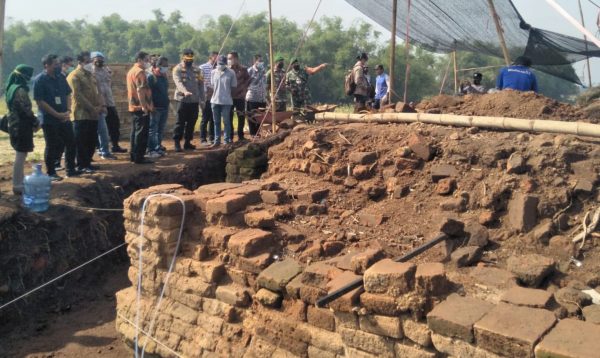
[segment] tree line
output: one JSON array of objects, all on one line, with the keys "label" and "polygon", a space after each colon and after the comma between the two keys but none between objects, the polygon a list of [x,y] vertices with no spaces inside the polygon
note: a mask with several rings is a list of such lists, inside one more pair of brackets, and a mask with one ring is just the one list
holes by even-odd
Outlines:
[{"label": "tree line", "polygon": [[[192,48],[197,54],[199,64],[203,62],[210,51],[219,51],[234,19],[227,15],[208,19],[196,27],[184,21],[179,10],[165,16],[160,10],[154,10],[154,19],[146,21],[127,21],[117,14],[106,16],[96,23],[91,23],[84,20],[66,21],[38,21],[13,23],[6,29],[4,48],[5,59],[4,72],[7,73],[19,63],[26,63],[41,71],[41,57],[48,53],[73,56],[82,49],[103,52],[111,63],[130,63],[135,53],[140,50],[167,56],[172,63],[178,62],[181,50],[185,48]],[[382,63],[389,73],[389,35],[380,33],[365,21],[357,21],[345,27],[341,18],[325,16],[314,22],[298,55],[301,63],[310,66],[325,62],[331,64],[327,69],[311,78],[310,85],[313,101],[327,103],[342,103],[351,99],[343,94],[344,76],[354,63],[357,54],[364,51],[370,54],[370,76],[375,77],[374,65]],[[266,13],[243,14],[235,24],[223,48],[223,52],[238,51],[243,64],[250,65],[255,54],[261,54],[268,59],[268,18]],[[411,69],[408,99],[414,101],[438,94],[448,65],[448,56],[431,53],[413,45],[410,54]],[[304,26],[284,18],[275,18],[273,23],[275,53],[282,54],[288,61],[293,55],[303,34]],[[579,91],[578,87],[571,83],[540,73],[538,77],[542,94],[566,101]],[[459,68],[479,67],[502,64],[502,60],[474,53],[458,53]],[[406,58],[403,45],[398,45],[395,68],[395,93],[403,95]],[[493,87],[497,69],[483,71],[486,86]],[[452,66],[450,67],[444,91],[451,94],[454,85]],[[460,79],[471,77],[472,72],[460,72]]]}]

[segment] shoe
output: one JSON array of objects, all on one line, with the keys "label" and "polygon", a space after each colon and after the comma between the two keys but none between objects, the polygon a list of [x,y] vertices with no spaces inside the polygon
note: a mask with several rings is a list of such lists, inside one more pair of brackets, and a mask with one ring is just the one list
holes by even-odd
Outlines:
[{"label": "shoe", "polygon": [[67,178],[76,177],[80,176],[82,173],[81,171],[76,169],[77,170],[71,170],[67,171],[66,176]]},{"label": "shoe", "polygon": [[167,150],[167,148],[161,145],[160,148],[161,151],[166,152]]},{"label": "shoe", "polygon": [[78,171],[81,174],[94,174],[95,172],[95,170],[90,167],[86,167],[88,168],[78,168],[77,172]]},{"label": "shoe", "polygon": [[166,151],[167,150],[159,149],[156,151],[159,155],[160,154],[161,157],[166,155],[167,154]]},{"label": "shoe", "polygon": [[196,148],[197,147],[189,142],[185,142],[184,146],[184,150],[195,150]]},{"label": "shoe", "polygon": [[117,157],[110,153],[107,154],[103,155],[101,155],[101,157],[102,159],[107,160],[116,160],[117,158]]},{"label": "shoe", "polygon": [[179,141],[175,141],[174,144],[175,152],[180,152],[184,151],[182,149]]},{"label": "shoe", "polygon": [[56,182],[61,181],[64,179],[56,174],[51,174],[53,175],[49,175],[50,178],[52,182]]},{"label": "shoe", "polygon": [[114,153],[126,153],[128,152],[127,149],[122,148],[119,146],[114,146],[111,151]]},{"label": "shoe", "polygon": [[100,166],[93,165],[89,165],[88,168],[89,169],[94,170],[92,171],[100,170]]},{"label": "shoe", "polygon": [[159,153],[155,151],[153,151],[147,154],[148,158],[152,159],[156,159],[161,157],[163,156]]},{"label": "shoe", "polygon": [[60,162],[56,162],[55,165],[55,171],[61,171],[65,169],[64,166],[63,168]]},{"label": "shoe", "polygon": [[143,159],[139,161],[136,161],[133,163],[138,164],[152,164],[155,162],[150,160],[143,158],[145,159]]}]

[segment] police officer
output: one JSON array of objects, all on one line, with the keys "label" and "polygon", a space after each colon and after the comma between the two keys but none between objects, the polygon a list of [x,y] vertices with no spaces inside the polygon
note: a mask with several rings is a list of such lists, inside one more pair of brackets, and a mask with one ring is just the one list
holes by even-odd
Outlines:
[{"label": "police officer", "polygon": [[326,68],[328,64],[324,63],[316,67],[301,66],[297,58],[293,58],[292,61],[292,69],[286,74],[286,85],[290,92],[292,100],[292,105],[294,110],[300,110],[310,103],[310,92],[308,86],[308,77],[315,74]]}]

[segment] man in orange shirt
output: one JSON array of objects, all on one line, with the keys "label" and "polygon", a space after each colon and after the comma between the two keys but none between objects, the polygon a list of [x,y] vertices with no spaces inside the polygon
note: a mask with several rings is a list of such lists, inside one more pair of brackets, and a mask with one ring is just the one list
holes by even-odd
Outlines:
[{"label": "man in orange shirt", "polygon": [[149,134],[149,123],[150,113],[154,110],[153,106],[151,89],[148,83],[147,78],[146,70],[150,68],[150,58],[147,52],[139,51],[136,56],[134,65],[127,74],[127,84],[129,108],[132,118],[132,131],[130,139],[130,155],[131,161],[137,164],[149,164],[153,162],[143,157],[146,151]]}]

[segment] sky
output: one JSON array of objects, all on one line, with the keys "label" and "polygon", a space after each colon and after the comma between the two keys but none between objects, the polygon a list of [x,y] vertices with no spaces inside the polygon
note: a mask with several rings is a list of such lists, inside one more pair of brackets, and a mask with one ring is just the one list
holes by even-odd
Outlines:
[{"label": "sky", "polygon": [[[47,2],[38,1],[33,12],[31,1],[21,0],[8,0],[6,6],[7,25],[15,21],[50,20],[65,20],[84,19],[91,22],[96,22],[103,16],[117,13],[127,20],[143,20],[153,18],[152,9],[160,9],[166,14],[179,9],[182,13],[185,21],[198,26],[205,22],[206,18],[226,14],[236,17],[243,3],[242,13],[256,13],[268,10],[268,0],[221,0],[217,1],[201,0],[105,0],[94,2],[86,2],[78,0],[55,0]],[[581,37],[580,33],[559,15],[543,0],[513,0],[515,5],[521,14],[532,26],[574,36]],[[283,16],[300,24],[307,24],[315,10],[318,0],[272,0],[273,17]],[[371,21],[343,0],[323,0],[317,14],[317,19],[321,16],[341,16],[348,26],[358,20]],[[596,22],[599,11],[589,0],[581,0],[587,29],[594,33],[598,30]],[[570,14],[579,19],[577,0],[557,0]],[[600,58],[592,60],[593,83],[600,83]],[[583,72],[583,62],[576,66],[577,73],[581,76]],[[389,34],[389,32],[373,23],[376,29],[384,34]],[[596,4],[600,4],[600,0],[593,0]]]}]

